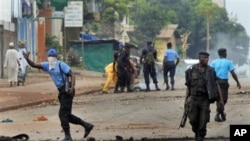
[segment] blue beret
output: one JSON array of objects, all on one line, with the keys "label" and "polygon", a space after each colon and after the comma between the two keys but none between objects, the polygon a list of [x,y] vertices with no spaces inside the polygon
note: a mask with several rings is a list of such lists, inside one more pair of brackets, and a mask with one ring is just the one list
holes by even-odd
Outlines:
[{"label": "blue beret", "polygon": [[57,51],[56,50],[52,48],[53,49],[49,49],[47,53],[49,57],[50,56],[57,56]]}]

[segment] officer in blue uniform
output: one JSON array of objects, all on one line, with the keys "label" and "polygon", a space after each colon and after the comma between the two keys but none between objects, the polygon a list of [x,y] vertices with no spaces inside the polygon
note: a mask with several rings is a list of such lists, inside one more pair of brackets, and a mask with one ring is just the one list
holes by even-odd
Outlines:
[{"label": "officer in blue uniform", "polygon": [[[241,85],[235,72],[234,73],[235,68],[231,60],[227,59],[227,51],[225,48],[221,48],[217,50],[219,51],[218,52],[219,58],[212,61],[211,66],[215,69],[217,77],[218,77],[218,82],[220,86],[222,94],[222,96],[224,103],[224,107],[227,102],[228,98],[228,91],[229,87],[228,78],[228,73],[230,72],[233,78],[237,84],[237,86],[240,90],[241,86]],[[226,119],[226,114],[224,111],[220,111],[220,106],[217,101],[217,110],[216,108],[217,114],[216,112],[215,118],[214,120],[218,122],[225,121]]]},{"label": "officer in blue uniform", "polygon": [[[92,129],[93,129],[94,125],[91,124],[84,121],[80,118],[72,114],[72,104],[75,93],[75,87],[74,89],[75,83],[75,77],[71,69],[65,62],[59,61],[57,59],[57,51],[54,49],[49,49],[48,52],[48,62],[43,62],[39,64],[35,63],[29,59],[29,53],[25,53],[23,52],[24,57],[27,61],[28,63],[31,67],[41,69],[46,72],[50,74],[51,77],[59,92],[58,97],[60,105],[59,116],[61,122],[61,126],[63,129],[65,134],[65,138],[61,141],[72,141],[71,135],[70,132],[70,127],[69,123],[80,125],[82,125],[85,129],[85,131],[84,138],[88,136]],[[68,87],[67,84],[71,84]],[[71,83],[66,83],[69,82]]]},{"label": "officer in blue uniform", "polygon": [[164,53],[163,68],[164,82],[165,80],[166,85],[166,89],[167,91],[170,87],[169,88],[168,77],[168,73],[170,77],[171,90],[174,90],[174,86],[175,82],[174,78],[176,70],[176,66],[178,65],[179,61],[179,57],[178,53],[174,50],[172,48],[172,43],[167,43],[167,49]]}]

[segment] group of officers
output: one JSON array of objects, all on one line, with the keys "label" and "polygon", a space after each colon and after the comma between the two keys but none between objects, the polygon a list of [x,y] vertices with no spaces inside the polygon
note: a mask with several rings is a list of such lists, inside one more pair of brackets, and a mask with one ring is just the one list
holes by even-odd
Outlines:
[{"label": "group of officers", "polygon": [[[159,91],[158,83],[155,65],[155,61],[158,61],[157,56],[157,52],[153,45],[152,41],[148,41],[146,46],[142,51],[140,58],[140,64],[135,60],[131,60],[130,57],[130,47],[125,45],[123,42],[119,43],[119,51],[115,51],[114,53],[113,62],[105,66],[105,70],[107,78],[107,80],[103,88],[103,93],[108,93],[109,86],[111,82],[115,83],[115,86],[114,93],[125,92],[125,88],[126,88],[126,92],[133,92],[134,90],[133,86],[134,80],[139,75],[140,71],[140,66],[143,66],[143,74],[146,86],[145,92],[146,91],[147,92],[151,90],[150,85],[150,76],[155,86],[155,90]],[[175,69],[177,65],[179,62],[179,57],[176,51],[172,49],[172,45],[173,44],[169,43],[167,45],[167,49],[164,54],[164,57],[163,66],[162,68],[164,73],[164,81],[166,85],[166,90],[170,89],[170,86],[168,82],[168,77],[170,77],[171,90],[174,90],[174,83]]]},{"label": "group of officers", "polygon": [[[205,51],[198,52],[198,56],[199,62],[193,65],[186,70],[185,73],[186,96],[185,98],[184,107],[188,109],[188,117],[194,133],[196,141],[203,141],[206,135],[207,131],[207,124],[210,119],[210,104],[216,102],[216,114],[214,120],[218,122],[226,121],[226,114],[224,111],[228,98],[228,91],[229,87],[228,78],[229,71],[237,84],[237,86],[240,90],[241,86],[239,81],[235,72],[234,73],[235,68],[231,60],[227,59],[227,50],[224,48],[220,48],[218,51],[219,58],[212,61],[211,64],[208,64],[209,58],[209,53]],[[130,87],[131,81],[131,75],[136,71],[130,68],[135,68],[131,62],[129,55],[129,47],[127,47],[123,44],[118,45],[122,48],[120,52],[116,52],[114,55],[113,69],[116,70],[114,74],[117,74],[118,78],[115,88],[114,93],[120,92],[124,92],[124,88],[127,87],[127,92],[131,92],[134,90]],[[143,50],[140,57],[140,64],[143,65],[143,73],[146,86],[146,92],[150,90],[150,75],[157,91],[159,90],[155,66],[155,60],[157,60],[157,52],[153,45],[152,41],[148,41],[146,46]],[[174,91],[174,83],[175,69],[179,62],[179,57],[177,52],[172,49],[172,44],[167,42],[167,48],[164,53],[164,57],[162,69],[163,69],[164,81],[166,85],[166,90],[170,89]],[[168,79],[168,75],[170,78],[170,84],[169,86]]]}]

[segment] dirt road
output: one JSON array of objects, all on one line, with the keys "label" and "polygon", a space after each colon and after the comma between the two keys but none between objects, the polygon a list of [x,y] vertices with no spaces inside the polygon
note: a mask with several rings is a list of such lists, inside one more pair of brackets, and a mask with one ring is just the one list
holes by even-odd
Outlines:
[{"label": "dirt road", "polygon": [[[95,125],[94,130],[91,132],[90,137],[94,137],[98,140],[114,140],[116,135],[120,135],[125,139],[132,137],[135,139],[140,139],[145,137],[158,139],[173,138],[193,138],[193,134],[189,123],[187,123],[185,128],[178,129],[180,121],[182,116],[185,91],[183,84],[183,76],[176,79],[177,86],[175,91],[167,91],[163,90],[156,92],[150,92],[146,93],[140,92],[116,94],[105,94],[97,93],[75,97],[72,112]],[[58,110],[59,106],[57,101],[50,103],[45,103],[40,105],[13,110],[0,113],[0,119],[10,118],[14,121],[10,123],[0,123],[0,132],[1,134],[10,136],[21,133],[27,133],[30,137],[31,140],[61,140],[64,134],[62,133],[58,117]],[[237,94],[240,90],[236,90],[235,82],[231,79],[230,84],[231,84],[228,104],[226,105],[227,121],[219,123],[214,121],[215,109],[215,104],[211,104],[211,112],[210,123],[208,123],[208,127],[207,138],[213,138],[224,137],[228,139],[229,137],[229,127],[233,124],[250,124],[250,96],[248,93],[244,94]],[[77,140],[81,140],[85,130],[81,127],[76,125],[71,125],[71,130],[73,138]],[[242,85],[242,91],[248,91],[250,81],[246,78],[240,78]],[[46,121],[33,121],[33,119],[40,115],[44,116],[49,119]]]}]

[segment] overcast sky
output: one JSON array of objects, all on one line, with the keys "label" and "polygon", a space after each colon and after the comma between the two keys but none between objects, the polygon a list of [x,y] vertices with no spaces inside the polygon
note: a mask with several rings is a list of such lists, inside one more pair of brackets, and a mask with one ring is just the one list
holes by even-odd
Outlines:
[{"label": "overcast sky", "polygon": [[228,14],[232,13],[237,16],[237,21],[242,24],[245,28],[248,35],[250,36],[250,0],[226,0],[226,7]]}]

